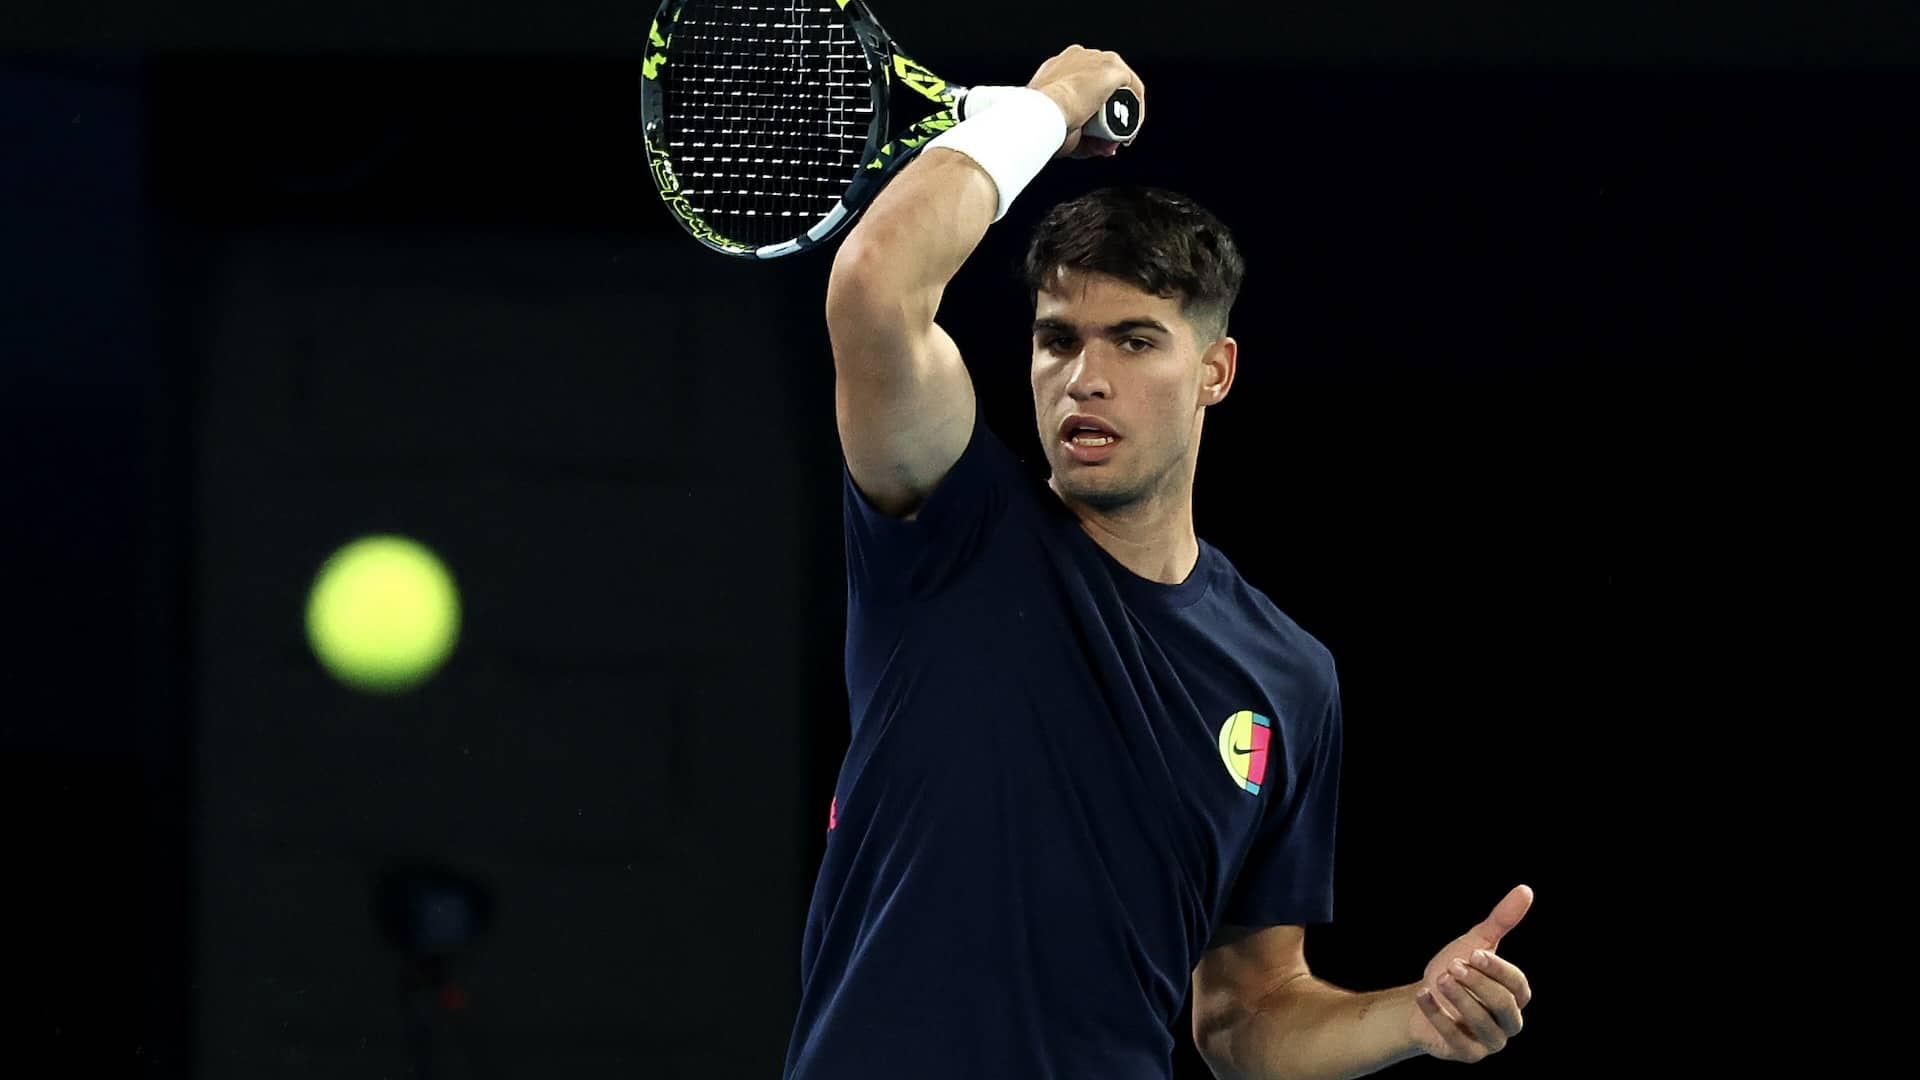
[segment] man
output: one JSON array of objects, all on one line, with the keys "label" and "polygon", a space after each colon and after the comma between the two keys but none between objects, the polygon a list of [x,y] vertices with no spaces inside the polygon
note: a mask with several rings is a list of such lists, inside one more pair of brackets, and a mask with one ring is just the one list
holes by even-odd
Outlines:
[{"label": "man", "polygon": [[1494,950],[1532,901],[1524,885],[1431,960],[1419,984],[1353,994],[1314,978],[1303,959],[1304,926],[1328,921],[1342,734],[1340,694],[1332,657],[1193,532],[1191,493],[1204,417],[1233,385],[1238,345],[1225,331],[1243,267],[1229,232],[1191,200],[1164,192],[1100,192],[1055,209],[1038,228],[1027,262],[1035,302],[1031,370],[1036,420],[1052,477],[1042,486],[980,422],[966,366],[935,317],[945,285],[1026,182],[1053,156],[1108,156],[1118,148],[1079,132],[1118,86],[1145,89],[1117,55],[1073,47],[1048,60],[1028,83],[933,141],[891,183],[838,250],[826,304],[844,460],[849,602],[846,668],[853,733],[829,812],[828,841],[804,937],[802,1000],[784,1074],[791,1080],[1014,1078],[1162,1079],[1171,1074],[1171,1023],[1192,987],[1195,1045],[1220,1077],[1352,1077],[1418,1054],[1477,1061],[1519,1031],[1528,981]]}]

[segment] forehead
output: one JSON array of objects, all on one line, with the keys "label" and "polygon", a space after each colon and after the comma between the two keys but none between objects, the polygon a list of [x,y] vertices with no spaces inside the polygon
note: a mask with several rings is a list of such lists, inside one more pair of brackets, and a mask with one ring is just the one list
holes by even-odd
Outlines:
[{"label": "forehead", "polygon": [[1171,326],[1170,319],[1181,319],[1181,297],[1155,295],[1126,280],[1093,272],[1060,270],[1035,295],[1035,317],[1075,323],[1087,322],[1105,324],[1131,319],[1154,319]]}]

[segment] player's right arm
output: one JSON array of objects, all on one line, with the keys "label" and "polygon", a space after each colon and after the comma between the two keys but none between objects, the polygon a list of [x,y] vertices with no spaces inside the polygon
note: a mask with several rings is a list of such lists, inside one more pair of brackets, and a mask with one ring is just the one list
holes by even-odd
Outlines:
[{"label": "player's right arm", "polygon": [[[930,146],[888,183],[837,250],[827,293],[826,315],[836,370],[836,413],[843,455],[854,483],[883,514],[910,518],[956,462],[970,439],[976,402],[969,376],[954,340],[934,321],[946,286],[978,244],[997,213],[999,194],[991,177],[966,154]],[[1127,84],[1142,93],[1139,81],[1116,54],[1071,47],[1047,61],[1029,83],[1060,105],[1068,132],[1058,155],[1090,156],[1112,150],[1080,137],[1080,131],[1116,88]]]},{"label": "player's right arm", "polygon": [[998,205],[993,182],[962,153],[931,150],[910,163],[882,191],[837,251],[827,292],[826,315],[836,370],[836,412],[842,450],[851,478],[874,506],[887,515],[910,517],[960,456],[970,438],[976,404],[971,382],[956,344],[934,320],[946,285],[981,239]]}]

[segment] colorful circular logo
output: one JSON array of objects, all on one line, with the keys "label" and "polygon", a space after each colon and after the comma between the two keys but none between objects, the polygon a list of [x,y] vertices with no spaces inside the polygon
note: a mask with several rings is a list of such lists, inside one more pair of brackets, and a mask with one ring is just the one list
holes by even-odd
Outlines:
[{"label": "colorful circular logo", "polygon": [[1233,713],[1224,723],[1219,734],[1219,751],[1229,773],[1245,791],[1257,795],[1264,781],[1272,722],[1266,717],[1248,710]]}]

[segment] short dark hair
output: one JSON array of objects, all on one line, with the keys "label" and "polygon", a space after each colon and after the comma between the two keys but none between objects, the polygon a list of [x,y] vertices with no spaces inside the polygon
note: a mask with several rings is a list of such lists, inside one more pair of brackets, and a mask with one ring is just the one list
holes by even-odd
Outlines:
[{"label": "short dark hair", "polygon": [[1031,299],[1061,270],[1093,271],[1129,281],[1157,296],[1181,295],[1181,311],[1208,340],[1225,334],[1229,315],[1244,279],[1244,262],[1229,230],[1212,213],[1189,197],[1162,189],[1136,186],[1101,189],[1055,206],[1037,226],[1025,258],[1024,275]]}]

